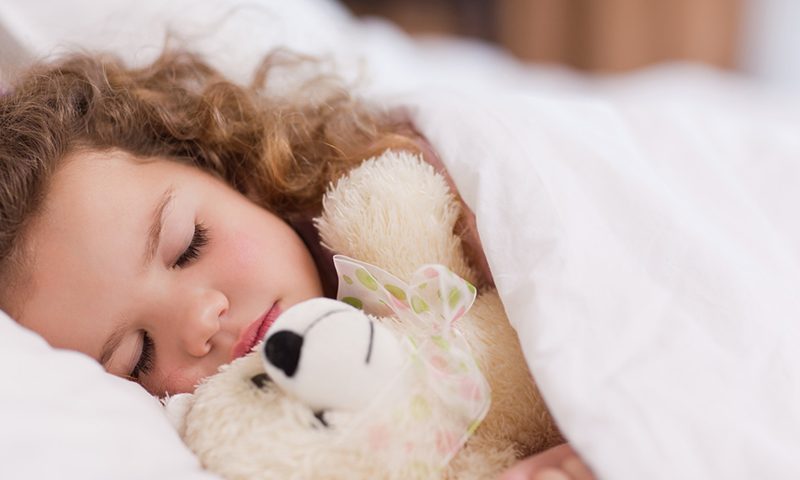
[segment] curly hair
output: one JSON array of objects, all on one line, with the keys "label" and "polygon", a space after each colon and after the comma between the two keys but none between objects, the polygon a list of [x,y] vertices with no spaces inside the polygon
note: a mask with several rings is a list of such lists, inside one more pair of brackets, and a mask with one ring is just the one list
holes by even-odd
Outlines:
[{"label": "curly hair", "polygon": [[410,129],[388,112],[381,111],[353,97],[337,78],[319,73],[281,95],[270,92],[270,75],[286,56],[277,51],[265,57],[248,86],[234,84],[194,53],[167,49],[151,64],[139,69],[128,68],[114,56],[80,54],[29,69],[0,100],[0,278],[7,277],[13,263],[17,266],[24,234],[41,207],[52,176],[66,156],[74,151],[120,149],[143,159],[158,157],[191,164],[214,174],[258,204],[287,220],[317,211],[327,184],[365,158],[391,147],[415,149]]}]

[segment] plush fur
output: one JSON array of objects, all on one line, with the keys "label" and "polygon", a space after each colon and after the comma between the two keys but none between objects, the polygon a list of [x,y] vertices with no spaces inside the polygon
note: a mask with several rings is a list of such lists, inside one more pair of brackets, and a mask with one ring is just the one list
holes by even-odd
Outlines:
[{"label": "plush fur", "polygon": [[[355,454],[356,446],[332,442],[336,425],[347,425],[347,413],[334,413],[324,418],[335,428],[323,428],[312,411],[277,389],[256,389],[250,379],[264,369],[255,352],[232,363],[202,384],[187,404],[181,435],[207,468],[231,480],[311,478],[349,479],[358,478],[382,479],[407,478],[407,474],[374,464],[368,456]],[[439,263],[473,283],[476,277],[464,254],[460,239],[454,232],[460,208],[441,175],[412,154],[388,152],[376,159],[369,160],[338,181],[325,197],[323,215],[316,221],[323,243],[333,251],[374,264],[405,280],[422,264]],[[493,403],[485,420],[443,473],[447,479],[492,479],[519,458],[535,453],[562,441],[527,368],[517,338],[506,317],[496,291],[480,292],[471,310],[458,323],[491,387]]]}]

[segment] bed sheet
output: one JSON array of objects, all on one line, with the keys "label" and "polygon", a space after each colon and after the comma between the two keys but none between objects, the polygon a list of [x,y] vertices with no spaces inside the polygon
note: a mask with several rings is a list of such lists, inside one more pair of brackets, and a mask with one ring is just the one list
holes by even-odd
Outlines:
[{"label": "bed sheet", "polygon": [[603,83],[583,93],[498,95],[422,93],[397,102],[411,105],[415,121],[440,154],[464,198],[476,214],[478,228],[503,304],[520,337],[525,355],[552,413],[568,438],[601,479],[800,478],[800,351],[795,347],[800,337],[800,216],[796,214],[800,199],[800,116],[796,97],[778,98],[722,74],[680,71],[680,79],[697,74],[696,82],[670,82],[671,69]]}]

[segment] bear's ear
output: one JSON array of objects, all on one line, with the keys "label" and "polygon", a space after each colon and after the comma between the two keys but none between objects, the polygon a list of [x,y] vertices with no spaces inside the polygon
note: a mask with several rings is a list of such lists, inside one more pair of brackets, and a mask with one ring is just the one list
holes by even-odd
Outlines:
[{"label": "bear's ear", "polygon": [[408,280],[413,272],[422,264],[442,264],[461,277],[474,281],[474,274],[468,265],[459,238],[454,231],[460,212],[460,206],[443,177],[417,155],[408,152],[388,150],[378,157],[366,161],[336,182],[324,197],[322,215],[314,220],[322,243],[333,252],[377,265],[404,280]]},{"label": "bear's ear", "polygon": [[184,393],[166,397],[162,400],[168,420],[182,438],[185,432],[186,417],[194,402],[194,395],[189,393]]}]

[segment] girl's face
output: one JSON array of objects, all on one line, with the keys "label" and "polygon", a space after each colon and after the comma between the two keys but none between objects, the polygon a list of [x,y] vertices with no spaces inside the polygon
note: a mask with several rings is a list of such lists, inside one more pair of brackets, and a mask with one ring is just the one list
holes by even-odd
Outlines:
[{"label": "girl's face", "polygon": [[72,155],[55,175],[42,212],[30,230],[31,275],[20,291],[23,304],[13,310],[22,324],[41,334],[52,346],[80,351],[98,360],[112,374],[134,378],[155,395],[192,391],[199,380],[216,372],[218,367],[247,352],[277,313],[302,300],[323,295],[319,277],[311,257],[301,239],[286,223],[203,171],[166,160],[144,162],[119,151],[106,152],[85,152]]}]

